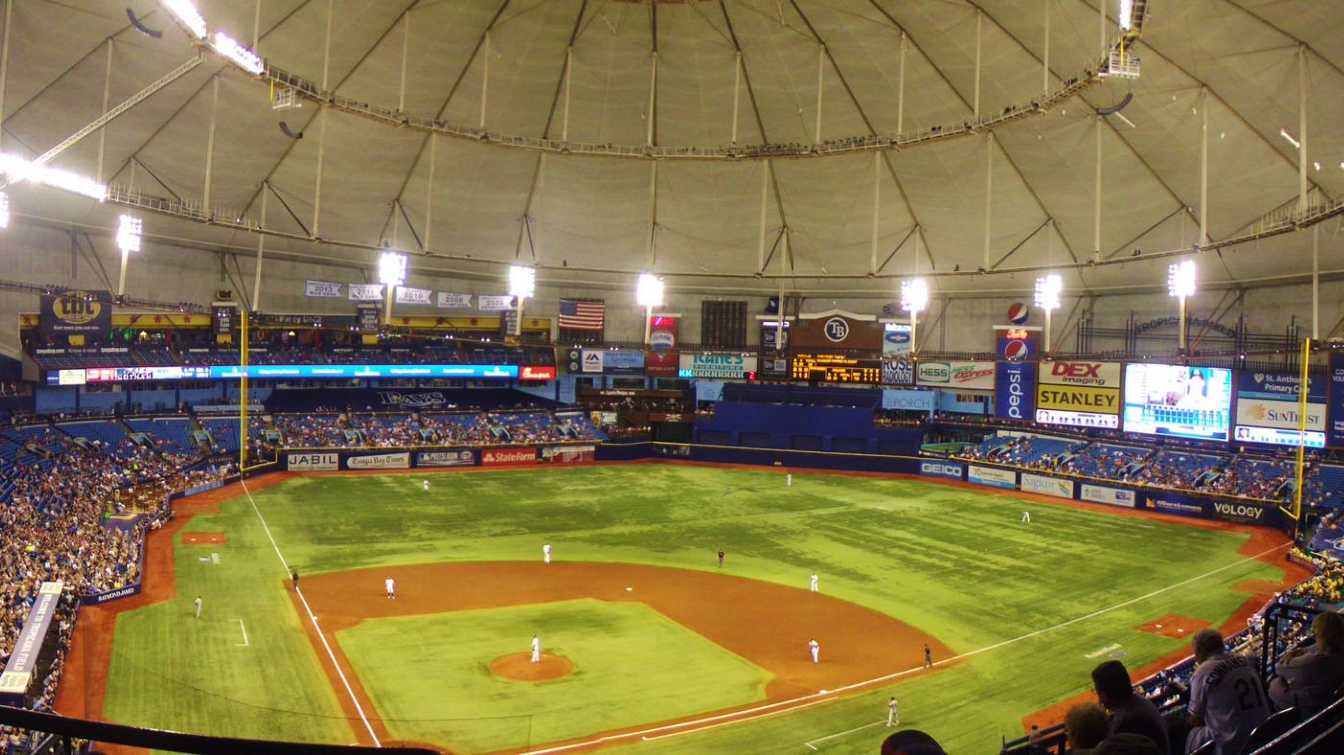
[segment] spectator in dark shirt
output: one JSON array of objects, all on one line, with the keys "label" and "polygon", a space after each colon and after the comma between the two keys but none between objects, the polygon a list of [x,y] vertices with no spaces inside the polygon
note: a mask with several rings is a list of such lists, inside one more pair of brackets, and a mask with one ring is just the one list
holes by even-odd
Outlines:
[{"label": "spectator in dark shirt", "polygon": [[1318,712],[1334,699],[1334,694],[1344,683],[1344,615],[1332,612],[1317,615],[1312,625],[1316,645],[1311,648],[1296,648],[1287,652],[1277,663],[1277,675],[1270,685],[1270,698],[1281,709],[1294,705],[1304,717]]},{"label": "spectator in dark shirt", "polygon": [[1098,665],[1091,673],[1099,703],[1110,713],[1108,735],[1135,734],[1151,739],[1161,755],[1171,755],[1165,722],[1152,702],[1135,692],[1127,669],[1120,660],[1111,660]]}]

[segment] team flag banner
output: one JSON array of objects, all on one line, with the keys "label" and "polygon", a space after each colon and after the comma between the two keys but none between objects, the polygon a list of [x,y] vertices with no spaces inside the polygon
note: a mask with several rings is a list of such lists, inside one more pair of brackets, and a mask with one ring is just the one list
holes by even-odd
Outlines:
[{"label": "team flag banner", "polygon": [[436,303],[437,308],[454,309],[472,309],[472,295],[464,293],[438,292]]},{"label": "team flag banner", "polygon": [[348,290],[348,299],[351,301],[381,301],[383,297],[383,286],[380,284],[350,284]]},{"label": "team flag banner", "polygon": [[430,305],[433,292],[431,290],[398,286],[396,289],[396,302],[400,304]]},{"label": "team flag banner", "polygon": [[315,298],[340,298],[342,295],[341,283],[323,281],[307,280],[305,286],[305,296]]}]

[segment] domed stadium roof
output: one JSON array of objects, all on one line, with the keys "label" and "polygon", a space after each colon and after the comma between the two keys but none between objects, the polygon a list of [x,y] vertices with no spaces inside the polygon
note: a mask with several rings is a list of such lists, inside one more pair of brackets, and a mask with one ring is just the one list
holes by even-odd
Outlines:
[{"label": "domed stadium roof", "polygon": [[[106,206],[54,191],[10,192],[14,211],[32,221],[110,229],[125,204],[145,208],[146,234],[186,246],[254,248],[256,226],[268,229],[267,256],[326,264],[368,265],[383,244],[432,258],[411,261],[417,271],[466,278],[501,275],[500,265],[520,260],[539,266],[541,283],[629,286],[628,274],[653,269],[682,290],[712,292],[777,290],[890,295],[896,277],[933,273],[944,292],[1023,288],[1039,269],[1062,268],[1072,291],[1161,287],[1171,258],[1198,243],[1202,214],[1207,213],[1202,278],[1256,286],[1311,272],[1313,231],[1257,236],[1330,217],[1344,193],[1344,13],[1334,0],[1172,0],[1153,2],[1119,69],[1103,53],[1118,48],[1120,2],[1106,0],[1104,26],[1096,0],[697,0],[655,3],[614,0],[203,0],[198,6],[210,29],[257,47],[268,69],[254,76],[196,40],[163,4],[93,1],[11,3],[2,149],[36,157],[200,53],[201,61],[51,161],[111,185]],[[1322,269],[1339,272],[1338,220],[1321,224]],[[1300,204],[1298,147],[1306,139],[1306,211]],[[1201,197],[1201,137],[1207,123],[1207,204]]]}]

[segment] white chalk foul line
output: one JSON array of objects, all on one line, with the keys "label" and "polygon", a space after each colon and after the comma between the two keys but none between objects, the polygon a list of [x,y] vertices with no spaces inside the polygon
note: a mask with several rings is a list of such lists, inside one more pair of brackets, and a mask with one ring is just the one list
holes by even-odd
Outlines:
[{"label": "white chalk foul line", "polygon": [[[381,743],[346,676],[342,670],[327,639],[301,590],[295,585],[295,591],[304,609],[351,701],[375,746],[381,748]],[[272,546],[284,569],[286,576],[292,574],[292,570],[279,548],[245,481],[240,480],[243,489]]]},{"label": "white chalk foul line", "polygon": [[249,639],[245,627],[244,621],[241,619],[237,619],[238,623],[239,623],[242,636],[242,643],[235,643],[235,646],[244,647],[250,646]]},{"label": "white chalk foul line", "polygon": [[886,724],[886,720],[882,719],[875,722],[863,725],[847,730],[805,742],[804,744],[815,749],[815,744],[829,740],[839,738],[858,731]]},{"label": "white chalk foul line", "polygon": [[[540,755],[593,746],[615,741],[637,737],[645,741],[650,741],[706,731],[724,726],[758,720],[786,712],[792,712],[837,699],[836,693],[849,691],[890,681],[922,671],[920,666],[872,678],[829,690],[825,693],[816,693],[736,711],[634,731],[606,735],[578,742],[527,751],[524,755]],[[934,666],[944,665],[1002,648],[1112,612],[1256,560],[1287,547],[1292,543],[1285,543],[1153,591],[1063,622],[935,662]],[[785,706],[792,706],[782,710],[776,710]],[[662,733],[680,729],[672,733]]]}]

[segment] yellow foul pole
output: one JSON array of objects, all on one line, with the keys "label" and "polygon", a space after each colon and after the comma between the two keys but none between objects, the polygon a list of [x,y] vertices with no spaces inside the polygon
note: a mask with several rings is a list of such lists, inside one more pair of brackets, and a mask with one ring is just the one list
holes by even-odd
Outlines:
[{"label": "yellow foul pole", "polygon": [[239,396],[240,406],[240,434],[239,467],[240,472],[246,469],[247,465],[248,437],[248,428],[249,384],[247,373],[249,346],[249,312],[242,312],[240,327],[240,359],[241,371]]},{"label": "yellow foul pole", "polygon": [[1298,441],[1295,468],[1294,518],[1300,525],[1302,514],[1302,501],[1304,485],[1305,437],[1307,423],[1309,375],[1309,362],[1311,351],[1311,339],[1306,338],[1302,346],[1299,391]]}]

